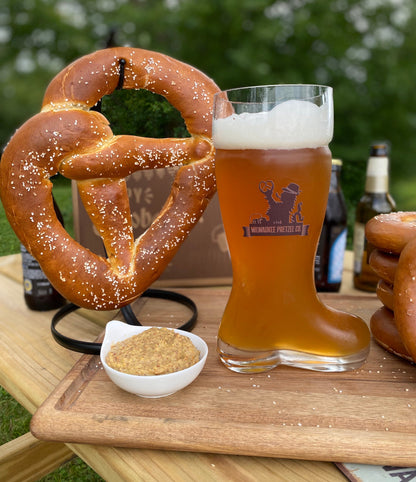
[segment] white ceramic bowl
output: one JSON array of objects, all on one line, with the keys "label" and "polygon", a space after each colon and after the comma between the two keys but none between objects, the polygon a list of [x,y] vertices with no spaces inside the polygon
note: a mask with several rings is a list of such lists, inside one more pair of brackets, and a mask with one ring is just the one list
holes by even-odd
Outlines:
[{"label": "white ceramic bowl", "polygon": [[205,364],[208,352],[208,347],[204,340],[192,333],[175,329],[172,330],[189,338],[200,353],[200,360],[195,364],[185,369],[173,373],[158,375],[141,376],[123,373],[108,366],[105,359],[113,344],[140,333],[152,327],[149,326],[134,326],[116,320],[112,320],[106,324],[105,334],[100,353],[101,362],[107,374],[112,381],[122,389],[142,397],[151,398],[157,398],[170,395],[182,389],[194,381],[201,371]]}]

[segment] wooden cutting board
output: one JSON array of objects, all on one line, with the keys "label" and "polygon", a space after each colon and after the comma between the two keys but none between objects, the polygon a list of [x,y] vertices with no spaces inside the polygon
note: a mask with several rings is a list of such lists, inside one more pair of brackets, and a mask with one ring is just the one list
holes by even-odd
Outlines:
[{"label": "wooden cutting board", "polygon": [[[38,439],[68,442],[102,444],[117,446],[237,454],[384,465],[415,466],[416,459],[416,367],[388,353],[373,343],[368,361],[357,371],[340,373],[321,373],[281,366],[265,374],[237,374],[228,370],[219,362],[215,348],[218,325],[229,293],[229,289],[193,288],[179,290],[195,301],[199,311],[198,322],[194,332],[206,340],[210,350],[205,368],[195,382],[183,390],[169,397],[158,399],[144,399],[121,390],[108,379],[97,356],[83,356],[34,415],[31,425],[32,432]],[[140,300],[134,307],[144,325],[175,326],[187,316],[186,309],[162,300]],[[380,304],[374,295],[360,296],[325,294],[321,297],[327,304],[359,315],[367,321]]]}]

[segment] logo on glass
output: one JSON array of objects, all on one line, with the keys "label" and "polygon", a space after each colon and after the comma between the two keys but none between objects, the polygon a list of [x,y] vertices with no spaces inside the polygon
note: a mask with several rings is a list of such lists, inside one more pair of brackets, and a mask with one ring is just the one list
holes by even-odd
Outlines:
[{"label": "logo on glass", "polygon": [[273,181],[268,180],[259,182],[259,191],[263,194],[267,201],[269,206],[265,214],[252,215],[248,226],[243,226],[244,237],[259,236],[304,236],[308,235],[309,226],[303,223],[304,219],[302,213],[302,202],[297,202],[297,198],[301,191],[298,184],[290,183],[282,189],[281,195],[275,190]]}]

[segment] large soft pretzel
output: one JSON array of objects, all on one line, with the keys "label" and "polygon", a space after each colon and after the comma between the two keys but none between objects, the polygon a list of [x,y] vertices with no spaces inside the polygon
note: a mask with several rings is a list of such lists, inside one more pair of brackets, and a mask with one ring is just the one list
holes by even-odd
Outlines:
[{"label": "large soft pretzel", "polygon": [[[20,240],[39,262],[51,282],[62,295],[79,306],[102,310],[120,308],[139,296],[160,275],[200,217],[216,189],[214,170],[214,150],[211,138],[211,116],[214,94],[220,90],[211,79],[190,66],[164,55],[138,49],[120,47],[99,51],[81,58],[67,67],[53,79],[46,91],[41,112],[30,119],[17,131],[5,149],[0,166],[0,194],[9,221]],[[121,87],[131,89],[145,89],[162,95],[180,111],[191,137],[182,139],[153,139],[113,134],[105,117],[92,109],[103,96]],[[174,180],[170,194],[158,217],[140,238],[134,239],[125,177],[137,170],[182,165]],[[108,258],[99,257],[73,240],[58,221],[53,206],[51,177],[59,172],[66,177],[77,181],[80,196],[89,215],[102,237]]]}]

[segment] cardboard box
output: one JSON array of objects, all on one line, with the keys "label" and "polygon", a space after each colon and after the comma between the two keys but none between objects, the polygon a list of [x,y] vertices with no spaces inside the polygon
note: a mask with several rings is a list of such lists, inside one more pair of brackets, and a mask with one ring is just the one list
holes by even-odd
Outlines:
[{"label": "cardboard box", "polygon": [[[162,286],[218,285],[231,283],[232,275],[231,264],[225,235],[221,218],[217,193],[211,201],[202,217],[192,231],[155,285]],[[131,209],[134,232],[136,238],[146,230],[160,210],[169,194],[176,170],[175,168],[158,169],[138,171],[127,178],[127,184]],[[98,254],[104,256],[103,244],[87,214],[78,194],[75,183],[73,183],[73,204],[75,236],[78,242]]]}]

